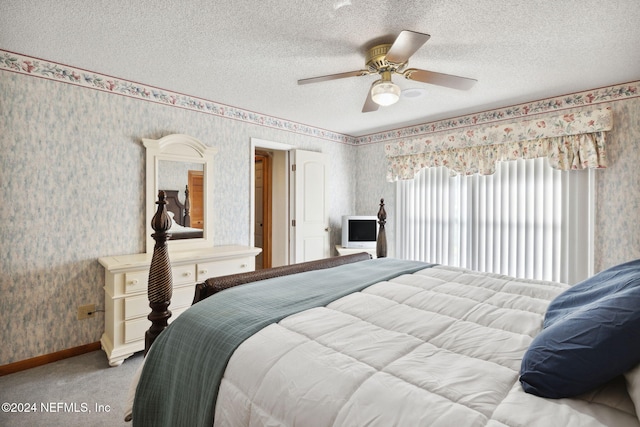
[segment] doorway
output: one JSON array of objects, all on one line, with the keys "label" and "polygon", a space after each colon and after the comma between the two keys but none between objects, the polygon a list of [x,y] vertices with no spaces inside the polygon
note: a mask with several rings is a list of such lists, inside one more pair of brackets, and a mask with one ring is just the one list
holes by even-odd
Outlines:
[{"label": "doorway", "polygon": [[202,229],[204,228],[204,209],[203,202],[204,186],[203,181],[205,172],[197,170],[188,170],[188,185],[190,197],[190,218],[191,220],[189,226]]},{"label": "doorway", "polygon": [[[319,152],[301,150],[289,145],[251,138],[250,197],[250,246],[256,246],[259,241],[270,258],[271,268],[330,256],[327,181],[327,172],[325,155]],[[269,172],[271,195],[269,199],[271,219],[270,225],[271,229],[269,245],[259,239],[264,239],[264,230],[255,233],[260,227],[264,228],[265,221],[260,222],[258,218],[263,219],[264,212],[256,212],[256,197],[264,197],[264,179],[256,183],[256,156],[265,154],[270,163]],[[257,267],[264,260],[264,255],[257,263]]]},{"label": "doorway", "polygon": [[[270,215],[270,225],[269,241],[260,243],[263,250],[262,258],[256,257],[256,269],[260,269],[260,262],[264,268],[268,265],[264,262],[265,254],[269,257],[270,267],[289,265],[289,223],[290,219],[289,206],[289,153],[294,147],[289,145],[255,138],[251,138],[250,197],[250,245],[258,246],[260,234],[265,235],[263,220],[263,231],[259,230],[260,224],[258,206],[260,196],[269,204],[267,215]],[[264,186],[264,180],[257,180],[256,161],[257,156],[265,156],[269,164],[268,181],[269,191],[265,197]],[[258,173],[264,174],[264,170]]]},{"label": "doorway", "polygon": [[272,264],[271,258],[272,246],[271,242],[272,234],[272,222],[271,218],[272,214],[272,176],[271,172],[272,164],[272,154],[266,151],[256,150],[254,165],[255,169],[255,190],[254,213],[254,241],[255,246],[261,248],[262,252],[256,257],[256,269],[271,268]]}]

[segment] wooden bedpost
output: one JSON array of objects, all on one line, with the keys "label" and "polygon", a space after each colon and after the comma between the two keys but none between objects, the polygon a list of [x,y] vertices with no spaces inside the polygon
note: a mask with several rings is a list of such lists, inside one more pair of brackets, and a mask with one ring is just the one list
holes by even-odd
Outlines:
[{"label": "wooden bedpost", "polygon": [[185,193],[184,214],[184,220],[182,225],[183,225],[187,227],[191,227],[190,208],[190,201],[189,190],[188,185],[185,185]]},{"label": "wooden bedpost", "polygon": [[160,191],[158,195],[157,210],[151,221],[151,225],[155,233],[151,234],[155,240],[155,244],[149,273],[148,292],[149,305],[152,311],[147,318],[153,323],[145,335],[145,349],[144,354],[146,355],[154,340],[167,326],[172,313],[168,309],[172,295],[172,274],[170,261],[168,251],[167,241],[171,235],[167,232],[171,226],[171,219],[167,213],[166,208],[165,191]]},{"label": "wooden bedpost", "polygon": [[382,258],[387,257],[387,245],[385,229],[386,217],[386,212],[384,208],[384,201],[383,197],[380,201],[380,206],[378,214],[377,214],[379,226],[378,236],[376,246],[376,254],[377,258]]}]

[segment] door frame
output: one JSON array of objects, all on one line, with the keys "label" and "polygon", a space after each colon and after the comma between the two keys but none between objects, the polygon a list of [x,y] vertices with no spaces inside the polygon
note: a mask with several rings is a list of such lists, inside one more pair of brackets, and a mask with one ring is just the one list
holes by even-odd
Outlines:
[{"label": "door frame", "polygon": [[262,237],[263,241],[262,248],[262,268],[271,268],[272,264],[271,257],[272,239],[272,186],[271,179],[272,157],[271,152],[256,149],[255,163],[262,162],[263,187],[262,194]]},{"label": "door frame", "polygon": [[[194,170],[188,170],[188,186],[190,194],[189,202],[190,214],[190,223],[186,225],[196,228],[203,228],[204,215],[200,218],[201,224],[193,224],[193,215],[194,205],[200,205],[198,206],[202,213],[204,213],[203,197],[200,197],[198,202],[193,202],[198,199],[193,197],[194,182],[198,176],[202,188],[203,190],[204,178],[204,171]],[[185,201],[185,207],[187,204],[186,199]]]},{"label": "door frame", "polygon": [[[283,210],[282,216],[272,216],[272,243],[278,238],[276,230],[281,229],[284,234],[283,251],[284,262],[288,265],[290,257],[290,247],[289,249],[290,232],[289,227],[290,221],[289,204],[290,206],[289,183],[289,152],[297,147],[291,145],[252,137],[250,140],[249,166],[250,172],[249,185],[250,189],[249,202],[249,211],[250,215],[249,220],[249,246],[255,246],[255,159],[256,151],[267,150],[281,151],[285,153],[286,159],[283,172],[286,182],[286,192],[285,190],[286,205]],[[277,263],[276,259],[272,256],[273,263]],[[281,227],[277,226],[279,221]]]}]

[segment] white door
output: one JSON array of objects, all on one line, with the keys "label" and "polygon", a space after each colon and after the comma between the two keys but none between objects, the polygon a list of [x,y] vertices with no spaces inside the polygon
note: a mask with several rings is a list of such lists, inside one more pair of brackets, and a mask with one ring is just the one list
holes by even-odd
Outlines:
[{"label": "white door", "polygon": [[292,221],[291,234],[292,247],[290,252],[292,257],[291,263],[303,262],[330,257],[329,240],[328,206],[327,187],[327,168],[325,155],[321,153],[298,150],[291,150],[291,177],[292,189],[291,204],[292,208],[291,217]]}]

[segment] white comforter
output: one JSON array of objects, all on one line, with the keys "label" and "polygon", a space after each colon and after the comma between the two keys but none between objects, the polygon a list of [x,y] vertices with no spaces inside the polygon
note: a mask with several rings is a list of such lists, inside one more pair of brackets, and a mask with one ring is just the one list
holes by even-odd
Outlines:
[{"label": "white comforter", "polygon": [[504,276],[475,274],[465,270],[439,266],[377,284],[323,307],[296,314],[266,328],[243,343],[231,358],[219,391],[215,416],[217,426],[406,426],[548,426],[577,427],[606,425],[619,427],[640,425],[623,383],[612,385],[577,399],[549,400],[524,393],[518,382],[520,361],[532,338],[540,330],[544,313],[549,301],[567,287],[556,283],[515,280]]}]

